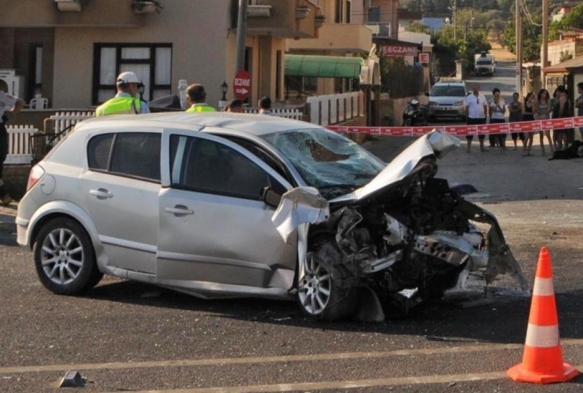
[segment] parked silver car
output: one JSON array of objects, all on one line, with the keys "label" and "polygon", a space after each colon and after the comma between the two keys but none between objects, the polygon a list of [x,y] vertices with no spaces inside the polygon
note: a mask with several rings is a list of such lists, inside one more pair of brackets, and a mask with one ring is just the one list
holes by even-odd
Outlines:
[{"label": "parked silver car", "polygon": [[[464,200],[442,180],[435,178],[436,159],[460,143],[458,139],[436,131],[417,140],[388,166],[353,142],[340,135],[312,124],[266,116],[219,113],[167,113],[135,116],[112,116],[84,121],[31,170],[27,192],[18,206],[18,244],[32,249],[39,280],[53,293],[70,295],[81,294],[96,285],[104,274],[155,284],[205,298],[248,296],[298,300],[305,314],[331,320],[352,316],[362,301],[384,303],[403,298],[415,303],[441,297],[445,290],[461,284],[469,272],[482,270],[489,282],[499,273],[509,272],[526,288],[520,268],[510,252],[494,216]],[[473,223],[485,222],[492,227],[485,235]]]}]

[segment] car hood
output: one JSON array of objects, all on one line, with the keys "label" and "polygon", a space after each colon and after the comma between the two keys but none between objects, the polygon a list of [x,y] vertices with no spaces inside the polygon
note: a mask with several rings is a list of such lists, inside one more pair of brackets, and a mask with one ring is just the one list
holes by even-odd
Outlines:
[{"label": "car hood", "polygon": [[361,201],[386,190],[413,173],[420,161],[428,157],[433,156],[437,158],[441,158],[454,149],[460,146],[460,140],[457,138],[441,131],[435,130],[419,138],[414,142],[394,159],[374,178],[364,186],[350,193],[329,201],[331,204],[336,203],[347,203]]}]

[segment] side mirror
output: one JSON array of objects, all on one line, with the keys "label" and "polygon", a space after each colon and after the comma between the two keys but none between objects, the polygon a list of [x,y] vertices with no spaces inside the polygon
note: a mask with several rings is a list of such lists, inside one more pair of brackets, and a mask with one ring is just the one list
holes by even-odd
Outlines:
[{"label": "side mirror", "polygon": [[261,192],[261,200],[267,205],[271,207],[276,208],[278,207],[281,201],[282,195],[277,193],[272,189],[268,187],[264,187]]},{"label": "side mirror", "polygon": [[431,93],[427,92],[426,91],[425,96],[429,97],[431,95],[429,94]]}]

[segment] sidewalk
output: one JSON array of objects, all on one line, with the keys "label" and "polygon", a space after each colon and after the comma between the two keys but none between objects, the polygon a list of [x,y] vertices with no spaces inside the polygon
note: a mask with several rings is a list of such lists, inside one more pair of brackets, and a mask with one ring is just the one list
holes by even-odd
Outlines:
[{"label": "sidewalk", "polygon": [[16,232],[15,219],[17,212],[17,202],[12,202],[9,206],[4,206],[0,205],[0,235],[8,234],[12,234]]}]

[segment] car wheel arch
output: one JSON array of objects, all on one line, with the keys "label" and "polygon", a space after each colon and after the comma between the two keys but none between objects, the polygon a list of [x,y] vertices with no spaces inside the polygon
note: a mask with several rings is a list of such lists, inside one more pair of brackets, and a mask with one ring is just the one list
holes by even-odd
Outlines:
[{"label": "car wheel arch", "polygon": [[78,222],[88,235],[92,242],[95,252],[102,247],[95,228],[88,213],[77,205],[63,201],[55,201],[46,204],[37,210],[29,222],[29,235],[28,244],[31,250],[39,232],[46,223],[60,217],[70,218]]}]

